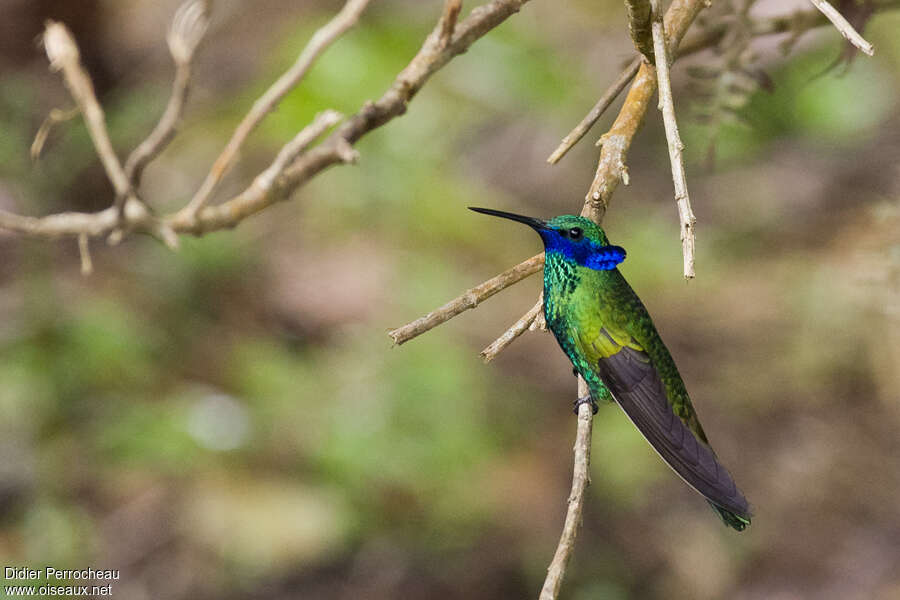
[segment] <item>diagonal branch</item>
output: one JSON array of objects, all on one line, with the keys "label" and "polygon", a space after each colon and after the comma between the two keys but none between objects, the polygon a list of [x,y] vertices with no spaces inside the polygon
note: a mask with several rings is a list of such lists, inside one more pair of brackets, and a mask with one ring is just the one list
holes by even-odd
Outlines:
[{"label": "diagonal branch", "polygon": [[106,128],[103,110],[97,100],[93,85],[89,76],[81,64],[79,51],[72,35],[64,24],[52,21],[47,21],[43,39],[46,52],[53,70],[61,70],[66,84],[84,118],[87,129],[108,177],[116,193],[116,207],[120,206],[131,191],[130,183],[115,153]]},{"label": "diagonal branch", "polygon": [[641,63],[640,57],[635,57],[610,86],[580,123],[567,135],[546,161],[551,164],[555,164],[584,136],[631,81],[637,73]]},{"label": "diagonal branch", "polygon": [[422,334],[467,310],[474,308],[484,300],[504,289],[541,270],[544,264],[544,253],[532,257],[494,277],[470,289],[451,301],[418,319],[387,333],[396,345],[402,344]]},{"label": "diagonal branch", "polygon": [[870,56],[874,55],[874,47],[859,34],[856,30],[830,3],[825,0],[809,0],[813,5],[826,16],[831,23],[837,28],[841,35],[866,54]]},{"label": "diagonal branch", "polygon": [[182,219],[188,221],[195,220],[198,212],[207,203],[224,176],[232,166],[244,141],[257,126],[303,78],[321,53],[357,22],[360,15],[371,0],[348,0],[340,12],[327,24],[315,32],[307,45],[294,63],[255,103],[237,128],[224,149],[215,162],[199,190],[181,212]]},{"label": "diagonal branch", "polygon": [[541,294],[536,304],[528,311],[502,335],[493,342],[480,353],[483,359],[486,363],[492,360],[519,336],[527,330],[531,329],[543,308],[543,294]]}]

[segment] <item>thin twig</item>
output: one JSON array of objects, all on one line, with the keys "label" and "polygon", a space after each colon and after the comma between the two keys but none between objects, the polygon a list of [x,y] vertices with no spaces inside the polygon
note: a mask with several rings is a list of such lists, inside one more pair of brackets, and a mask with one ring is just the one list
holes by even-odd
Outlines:
[{"label": "thin twig", "polygon": [[874,47],[859,34],[855,29],[830,3],[825,0],[809,0],[813,5],[826,16],[831,23],[837,28],[841,35],[866,54],[870,56],[874,55]]},{"label": "thin twig", "polygon": [[[340,121],[343,117],[339,112],[328,110],[316,116],[312,122],[302,130],[287,144],[281,150],[271,165],[255,179],[253,185],[265,191],[269,190],[273,185],[275,181],[297,158],[303,152],[318,138],[326,131]],[[346,158],[349,163],[355,160],[355,155],[351,155]]]},{"label": "thin twig", "polygon": [[39,128],[30,149],[30,154],[32,161],[37,161],[40,157],[43,147],[50,132],[55,125],[70,120],[79,114],[80,110],[77,106],[68,110],[64,110],[55,108],[51,110]]},{"label": "thin twig", "polygon": [[43,39],[45,48],[53,70],[61,70],[66,84],[83,115],[90,136],[109,179],[116,193],[116,207],[121,206],[131,191],[129,181],[113,149],[105,124],[103,111],[96,97],[91,79],[80,63],[80,54],[71,32],[62,24],[51,20],[46,22],[46,27]]},{"label": "thin twig", "polygon": [[505,332],[480,353],[485,363],[490,362],[495,357],[518,337],[531,327],[536,318],[543,308],[543,295],[531,309],[530,309],[515,323]]},{"label": "thin twig", "polygon": [[[622,108],[610,129],[601,139],[603,143],[594,179],[586,196],[582,214],[597,222],[601,222],[611,197],[619,182],[627,178],[627,170],[625,160],[630,145],[645,115],[656,88],[657,79],[654,66],[644,62],[638,70]],[[668,34],[668,52],[673,53],[698,12],[705,6],[704,0],[674,0],[665,14],[665,30]]]},{"label": "thin twig", "polygon": [[257,100],[237,128],[224,149],[215,162],[199,190],[181,212],[180,216],[182,220],[195,221],[198,213],[208,201],[224,176],[232,166],[243,143],[256,127],[303,78],[320,54],[357,22],[370,0],[348,0],[339,13],[328,23],[316,31],[293,65]]},{"label": "thin twig", "polygon": [[544,264],[544,254],[540,253],[526,260],[490,279],[468,290],[463,294],[431,312],[399,328],[392,330],[388,334],[396,345],[402,344],[424,333],[459,314],[467,310],[474,308],[484,300],[504,289],[541,270]]},{"label": "thin twig", "polygon": [[[567,503],[567,512],[562,533],[540,594],[539,600],[557,600],[566,571],[568,563],[574,550],[576,538],[582,519],[585,492],[590,483],[590,456],[593,416],[591,404],[587,402],[579,405],[576,436],[574,447],[574,462],[572,486]],[[578,378],[578,398],[584,398],[590,393],[584,379]]]},{"label": "thin twig", "polygon": [[695,277],[694,260],[695,239],[694,228],[696,220],[691,207],[682,156],[683,146],[677,124],[671,87],[667,49],[667,44],[662,15],[659,5],[659,0],[651,0],[653,11],[652,33],[656,58],[656,69],[659,93],[658,107],[662,112],[670,159],[674,187],[680,222],[683,257],[683,273],[686,280]]},{"label": "thin twig", "polygon": [[556,164],[590,129],[635,76],[641,63],[640,57],[635,57],[604,93],[591,110],[573,130],[563,138],[559,145],[548,158],[547,163]]},{"label": "thin twig", "polygon": [[350,162],[357,157],[351,146],[369,132],[382,126],[405,113],[409,103],[430,77],[456,56],[466,52],[472,44],[518,11],[529,0],[492,0],[472,10],[467,18],[457,23],[452,38],[446,46],[440,46],[441,22],[428,36],[417,54],[378,101],[367,103],[323,143],[300,156],[276,179],[268,190],[252,184],[239,194],[217,206],[206,206],[193,217],[182,211],[158,221],[141,202],[131,195],[124,204],[120,223],[110,210],[88,213],[67,212],[38,218],[18,215],[0,210],[0,228],[38,237],[54,237],[87,233],[91,237],[110,234],[119,227],[148,231],[171,246],[177,243],[177,234],[201,235],[214,231],[235,227],[245,219],[290,196],[292,192],[329,166]]},{"label": "thin twig", "polygon": [[89,237],[85,234],[80,234],[78,237],[78,245],[81,264],[81,274],[84,276],[90,276],[93,272],[93,265],[90,253],[89,244]]},{"label": "thin twig", "polygon": [[258,193],[256,189],[250,188],[224,203],[214,206],[207,206],[193,218],[181,211],[168,220],[176,231],[198,234],[234,226],[246,218],[289,196],[295,189],[329,166],[346,161],[348,148],[370,131],[405,113],[409,102],[430,77],[454,57],[466,51],[474,42],[520,9],[529,0],[493,0],[488,3],[475,8],[467,18],[457,24],[450,42],[445,46],[440,45],[440,33],[442,29],[440,22],[426,39],[419,51],[379,100],[367,103],[321,144],[303,155],[291,166],[267,194]]},{"label": "thin twig", "polygon": [[651,35],[651,2],[648,0],[625,0],[626,13],[629,31],[634,44],[639,53],[643,55],[646,60],[652,63],[654,62],[654,47]]},{"label": "thin twig", "polygon": [[[582,121],[563,139],[547,160],[551,164],[556,164],[594,125],[627,85],[634,79],[642,60],[640,56],[636,56],[609,87]],[[799,35],[809,30],[830,23],[818,10],[809,10],[751,20],[751,35],[759,36],[790,32]],[[717,45],[722,39],[727,29],[724,24],[716,24],[682,42],[674,53],[679,58],[686,57]],[[878,5],[879,10],[900,7],[900,2],[891,0]]]},{"label": "thin twig", "polygon": [[453,35],[460,11],[462,7],[462,0],[446,0],[441,20],[441,32],[439,40],[442,47],[446,47]]},{"label": "thin twig", "polygon": [[138,187],[142,173],[147,164],[160,154],[175,136],[188,95],[191,73],[192,58],[208,27],[209,21],[207,1],[199,0],[188,0],[177,10],[167,38],[167,42],[176,67],[171,96],[159,121],[147,138],[135,148],[126,161],[125,172],[132,186]]},{"label": "thin twig", "polygon": [[[439,48],[436,34],[430,35],[417,55],[378,102],[368,104],[322,144],[303,155],[289,167],[290,176],[279,178],[268,193],[253,185],[221,205],[206,208],[199,213],[196,221],[189,221],[172,214],[155,224],[148,210],[133,197],[125,203],[121,226],[127,229],[148,230],[170,244],[175,242],[173,235],[189,233],[199,235],[236,226],[243,220],[288,197],[297,188],[329,166],[343,163],[346,157],[341,151],[370,131],[403,114],[412,97],[434,72],[521,8],[526,0],[494,0],[477,8],[455,28],[453,38],[446,48]],[[95,213],[66,212],[40,217],[31,217],[0,211],[0,228],[35,237],[54,237],[87,233],[92,237],[110,234],[119,225],[112,211],[103,210]],[[633,84],[622,110],[604,140],[608,142],[601,152],[601,163],[605,165],[607,173],[625,174],[624,161],[617,169],[615,159],[622,160],[655,88],[655,76],[644,82],[646,74],[639,73],[640,84]],[[753,35],[777,34],[800,28],[804,30],[830,23],[816,9],[753,21]],[[717,44],[721,40],[722,32],[714,31],[710,34],[705,33],[685,43],[685,51],[692,53]],[[587,204],[583,214],[601,219],[614,186],[606,186],[606,194]],[[900,7],[900,0],[887,0],[876,4],[878,11]],[[676,22],[670,28],[667,14],[667,30],[670,36],[670,54],[674,44],[672,35],[685,29]],[[595,181],[602,185],[606,177],[601,172]]]}]

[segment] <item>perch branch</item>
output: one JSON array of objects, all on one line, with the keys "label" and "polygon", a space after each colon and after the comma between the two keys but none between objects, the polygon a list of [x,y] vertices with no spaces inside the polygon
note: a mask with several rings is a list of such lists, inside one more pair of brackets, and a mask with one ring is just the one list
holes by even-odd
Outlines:
[{"label": "perch branch", "polygon": [[431,312],[399,328],[392,330],[388,334],[396,345],[402,344],[422,334],[465,311],[474,308],[484,300],[515,283],[542,269],[544,262],[544,254],[540,253],[526,260],[490,279],[468,290],[463,294]]},{"label": "perch branch", "polygon": [[860,35],[855,29],[830,3],[825,0],[810,0],[811,3],[834,25],[844,38],[845,38],[867,55],[872,56],[874,53],[874,47]]},{"label": "perch branch", "polygon": [[659,107],[663,116],[676,199],[680,221],[684,276],[687,280],[695,276],[694,261],[695,238],[694,229],[696,220],[691,207],[682,155],[683,147],[676,120],[670,79],[666,37],[663,22],[663,17],[659,7],[659,0],[652,0],[653,11],[652,34],[656,58],[656,69],[659,92]]},{"label": "perch branch", "polygon": [[320,54],[358,21],[360,15],[371,0],[348,0],[340,12],[327,24],[316,31],[293,65],[257,100],[237,128],[222,152],[216,160],[201,187],[182,211],[181,217],[187,221],[196,220],[198,211],[204,207],[225,175],[233,164],[242,145],[250,134],[258,125],[303,78]]},{"label": "perch branch", "polygon": [[144,141],[135,148],[126,161],[125,172],[130,184],[136,188],[139,184],[142,173],[147,164],[162,152],[175,136],[188,95],[193,56],[208,27],[209,20],[207,3],[201,0],[189,0],[177,10],[167,37],[168,46],[176,68],[171,95],[163,114],[154,129]]},{"label": "perch branch", "polygon": [[[585,492],[590,483],[590,457],[593,415],[590,403],[581,403],[578,412],[576,438],[574,448],[574,459],[573,478],[563,530],[538,600],[557,600],[570,557],[573,553],[577,534],[582,520]],[[578,382],[578,397],[583,398],[589,394],[588,386],[580,376]]]}]

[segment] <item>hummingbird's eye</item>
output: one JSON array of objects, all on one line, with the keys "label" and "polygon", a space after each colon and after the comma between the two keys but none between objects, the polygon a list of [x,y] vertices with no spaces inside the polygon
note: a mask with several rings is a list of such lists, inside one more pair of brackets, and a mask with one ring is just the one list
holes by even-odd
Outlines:
[{"label": "hummingbird's eye", "polygon": [[569,237],[574,240],[580,240],[583,235],[583,229],[576,227],[575,228],[571,228],[568,232]]}]

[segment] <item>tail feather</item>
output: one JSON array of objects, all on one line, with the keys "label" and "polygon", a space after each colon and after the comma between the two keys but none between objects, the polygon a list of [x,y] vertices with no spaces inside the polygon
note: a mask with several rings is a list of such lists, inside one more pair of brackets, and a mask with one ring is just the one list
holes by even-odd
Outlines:
[{"label": "tail feather", "polygon": [[751,522],[750,515],[742,516],[723,508],[708,500],[710,505],[717,513],[725,524],[740,532],[744,530]]}]

